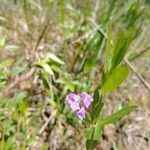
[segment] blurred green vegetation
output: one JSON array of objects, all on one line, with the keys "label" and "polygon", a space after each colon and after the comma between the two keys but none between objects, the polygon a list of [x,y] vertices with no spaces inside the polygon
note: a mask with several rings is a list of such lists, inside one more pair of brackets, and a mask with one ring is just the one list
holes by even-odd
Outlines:
[{"label": "blurred green vegetation", "polygon": [[[36,145],[40,149],[56,148],[48,138],[56,129],[60,130],[60,134],[58,147],[64,149],[74,149],[77,146],[81,148],[84,141],[82,130],[82,124],[70,111],[65,102],[65,98],[68,92],[78,92],[85,91],[92,94],[97,88],[103,85],[102,90],[105,93],[117,87],[124,80],[117,78],[117,80],[107,76],[107,72],[111,71],[119,65],[126,53],[126,57],[131,62],[143,56],[148,53],[150,47],[148,33],[150,21],[150,0],[107,0],[87,0],[83,1],[71,0],[9,0],[0,0],[0,11],[0,150],[27,149],[36,149]],[[48,133],[38,133],[47,120],[56,110],[56,113],[51,120],[46,129]],[[74,138],[71,137],[70,145],[66,142],[69,136],[65,139],[64,135],[68,133],[69,127],[75,130]],[[106,77],[110,79],[106,83],[101,83],[104,70],[106,71]],[[106,57],[108,58],[112,57],[112,66],[106,61]],[[126,68],[123,68],[122,75],[126,79]],[[113,84],[110,89],[109,85],[112,80],[117,81]],[[117,71],[111,73],[117,77]],[[75,134],[81,134],[80,140]],[[112,53],[107,49],[110,49],[114,52]],[[106,56],[104,55],[106,48]],[[119,107],[119,105],[113,108]],[[112,41],[114,42],[111,46]]]}]

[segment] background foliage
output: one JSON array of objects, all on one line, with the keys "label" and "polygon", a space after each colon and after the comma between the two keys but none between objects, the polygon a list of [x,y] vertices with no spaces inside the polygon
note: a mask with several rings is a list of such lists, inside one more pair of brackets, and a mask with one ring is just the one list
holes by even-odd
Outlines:
[{"label": "background foliage", "polygon": [[[100,85],[103,93],[112,92],[106,96],[105,106],[102,110],[103,115],[107,116],[127,105],[134,104],[139,105],[138,110],[114,125],[110,125],[104,128],[104,132],[101,142],[98,144],[97,149],[148,149],[149,145],[149,131],[150,125],[148,117],[149,115],[149,90],[150,72],[149,68],[150,62],[149,44],[150,4],[148,0],[107,0],[87,0],[83,1],[71,0],[0,0],[0,149],[4,150],[15,149],[85,149],[85,140],[81,122],[74,116],[66,105],[65,98],[70,91],[75,92],[85,91],[92,94]],[[129,73],[128,79],[118,88],[118,85],[126,78]],[[140,76],[144,81],[144,85],[137,76]],[[128,62],[121,60],[125,57]],[[118,75],[118,69],[122,76]],[[106,74],[101,77],[105,70]],[[117,91],[113,91],[116,87]]]}]

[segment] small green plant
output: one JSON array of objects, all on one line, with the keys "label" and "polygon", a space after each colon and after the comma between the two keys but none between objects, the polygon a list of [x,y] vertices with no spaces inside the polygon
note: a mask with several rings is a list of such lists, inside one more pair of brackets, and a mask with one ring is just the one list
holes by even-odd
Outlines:
[{"label": "small green plant", "polygon": [[[127,78],[131,69],[143,83],[143,78],[130,66],[130,62],[138,58],[150,50],[149,42],[147,43],[148,38],[146,33],[149,26],[149,1],[129,0],[122,1],[118,0],[96,0],[92,1],[88,0],[84,1],[70,0],[21,0],[2,0],[0,7],[0,89],[0,150],[31,149],[84,149],[84,147],[80,147],[86,138],[86,146],[87,150],[93,150],[103,137],[103,130],[106,125],[116,122],[136,109],[137,107],[132,99],[125,107],[117,103],[117,111],[109,116],[104,115],[108,110],[104,111],[107,105],[108,97],[118,94],[118,92],[111,94],[107,97],[108,94],[119,87]],[[131,78],[126,87],[127,95],[133,94],[129,87],[134,82]],[[116,141],[112,141],[112,148],[117,149],[119,145]],[[67,106],[65,98],[68,92],[72,92],[67,96]],[[141,67],[147,71],[146,64]],[[76,137],[83,137],[79,142]],[[122,93],[124,87],[119,89]],[[149,89],[149,83],[145,87]],[[142,97],[146,97],[144,91]],[[70,113],[70,107],[74,113]],[[85,132],[85,138],[81,135]],[[59,146],[59,148],[53,147],[53,145]],[[112,104],[111,108],[116,107]],[[141,73],[146,73],[141,70]],[[131,50],[128,54],[129,49]]]},{"label": "small green plant", "polygon": [[86,146],[87,150],[93,150],[96,145],[100,139],[101,137],[104,126],[109,124],[114,123],[122,118],[126,115],[135,110],[138,107],[135,105],[125,107],[113,114],[105,118],[102,115],[101,111],[104,105],[105,100],[104,102],[105,94],[106,94],[117,88],[128,76],[129,72],[129,68],[124,64],[122,64],[123,59],[128,49],[130,43],[132,39],[132,32],[121,30],[118,34],[115,42],[112,46],[111,43],[111,38],[109,34],[106,45],[106,53],[105,60],[104,69],[102,73],[101,82],[100,86],[95,90],[93,97],[87,93],[83,92],[79,94],[71,93],[67,96],[67,102],[70,107],[80,120],[83,120],[85,127],[85,132],[87,141],[86,142]]}]

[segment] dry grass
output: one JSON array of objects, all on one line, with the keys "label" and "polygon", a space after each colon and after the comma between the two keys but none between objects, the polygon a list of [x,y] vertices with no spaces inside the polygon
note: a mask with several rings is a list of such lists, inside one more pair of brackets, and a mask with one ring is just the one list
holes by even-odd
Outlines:
[{"label": "dry grass", "polygon": [[[51,107],[44,88],[43,82],[39,78],[39,71],[33,63],[46,57],[49,52],[53,52],[62,58],[66,64],[65,68],[70,73],[71,79],[75,78],[76,67],[78,66],[78,61],[75,63],[73,71],[71,66],[75,61],[74,59],[80,50],[80,46],[85,44],[85,40],[81,38],[89,32],[85,31],[71,31],[71,38],[65,38],[61,27],[60,17],[56,3],[53,4],[50,16],[50,22],[47,18],[47,8],[45,7],[45,3],[36,6],[36,2],[31,0],[32,6],[30,11],[35,13],[37,15],[30,16],[30,14],[25,14],[22,2],[18,2],[16,5],[11,1],[0,0],[0,25],[0,35],[6,36],[6,46],[12,46],[8,51],[5,47],[0,49],[0,62],[10,59],[14,62],[5,70],[10,70],[14,67],[18,66],[22,66],[26,69],[21,73],[14,76],[9,76],[5,87],[0,90],[0,98],[9,98],[11,99],[16,91],[25,90],[29,93],[28,99],[29,103],[27,119],[27,123],[33,117],[37,118],[37,122],[29,126],[25,134],[26,149],[38,149],[40,150],[45,147],[45,149],[65,149],[72,150],[77,149],[81,150],[85,149],[84,138],[81,124],[75,120],[76,124],[68,123],[65,115],[57,112],[55,107]],[[109,94],[106,99],[106,104],[102,113],[106,116],[118,109],[129,103],[135,103],[139,105],[139,108],[128,117],[127,117],[116,124],[105,127],[103,136],[101,142],[98,144],[97,149],[108,150],[112,149],[117,150],[119,149],[124,150],[148,150],[150,146],[150,111],[149,113],[150,105],[149,101],[150,97],[150,93],[142,84],[134,73],[131,74],[126,83],[119,88],[116,91]],[[144,56],[133,61],[132,64],[143,78],[150,84],[150,68],[149,70],[150,62],[149,60],[150,56],[148,52],[143,55]],[[147,20],[141,27],[143,32],[139,38],[134,41],[130,48],[132,52],[143,49],[149,45],[149,25]],[[51,92],[58,91],[63,93],[60,97],[61,101],[64,100],[65,95],[67,92],[61,86],[50,81]],[[20,149],[21,145],[18,137],[16,139],[16,144],[18,149]],[[28,142],[33,135],[34,139],[34,144]],[[97,77],[95,77],[94,83],[96,88],[97,82]],[[86,81],[89,77],[84,77],[82,81]],[[16,48],[11,48],[14,46],[19,46],[19,50]],[[82,4],[76,4],[77,9]],[[6,113],[5,119],[10,115]],[[94,4],[90,2],[92,9]],[[51,93],[47,96],[52,97]],[[80,59],[83,54],[81,53]],[[34,125],[38,123],[36,127]]]}]

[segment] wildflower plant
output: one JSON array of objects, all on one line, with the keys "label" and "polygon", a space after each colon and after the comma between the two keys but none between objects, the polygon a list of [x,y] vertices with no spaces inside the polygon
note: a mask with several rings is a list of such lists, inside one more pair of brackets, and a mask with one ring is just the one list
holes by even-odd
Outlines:
[{"label": "wildflower plant", "polygon": [[115,89],[127,78],[129,73],[129,69],[127,65],[123,63],[123,60],[125,55],[132,40],[132,31],[127,31],[121,30],[118,34],[116,40],[114,44],[113,45],[110,39],[110,35],[109,34],[107,39],[106,46],[106,51],[104,68],[102,73],[101,82],[100,86],[95,90],[93,96],[85,92],[77,93],[71,93],[67,96],[66,100],[68,105],[77,117],[83,122],[84,122],[85,127],[86,145],[87,150],[91,150],[94,149],[99,140],[100,140],[104,126],[109,124],[114,123],[130,113],[131,112],[137,108],[137,106],[135,105],[125,107],[113,114],[105,118],[102,115],[101,111],[104,105],[104,101],[105,95]]},{"label": "wildflower plant", "polygon": [[[47,0],[40,0],[36,1],[30,0],[25,0],[21,1],[17,0],[2,0],[0,7],[0,63],[0,150],[15,149],[63,149],[83,149],[82,145],[77,144],[72,137],[72,133],[68,124],[78,128],[78,132],[81,129],[79,125],[83,126],[86,139],[86,146],[87,150],[94,149],[101,138],[104,126],[115,122],[136,109],[136,105],[128,106],[105,118],[102,112],[105,101],[105,95],[116,89],[127,77],[129,73],[128,63],[124,61],[128,58],[128,62],[132,61],[149,51],[148,34],[144,34],[149,28],[149,8],[150,4],[148,0],[142,1],[137,0],[129,1],[110,0],[94,1],[69,1],[63,0],[59,1]],[[134,39],[134,42],[131,48],[131,53],[124,59],[130,44]],[[109,29],[110,24],[113,24],[113,33],[117,38],[114,40],[111,36],[111,29]],[[68,109],[64,109],[66,105],[70,107],[73,115],[68,114]],[[94,80],[101,77],[96,83],[97,87],[92,86]],[[62,103],[68,91],[72,92],[66,97],[66,103]],[[144,79],[136,72],[138,78],[144,83]],[[143,71],[147,71],[146,65],[143,65]],[[136,149],[133,145],[126,149]],[[134,68],[129,66],[134,73]],[[150,87],[146,82],[145,87]],[[134,84],[132,80],[129,85]],[[129,142],[133,143],[134,138]],[[104,33],[108,30],[108,35]],[[124,28],[126,31],[119,29]],[[142,36],[139,34],[143,31]],[[79,120],[80,125],[76,122]],[[141,49],[140,52],[137,48]],[[146,112],[145,109],[141,109]]]}]

